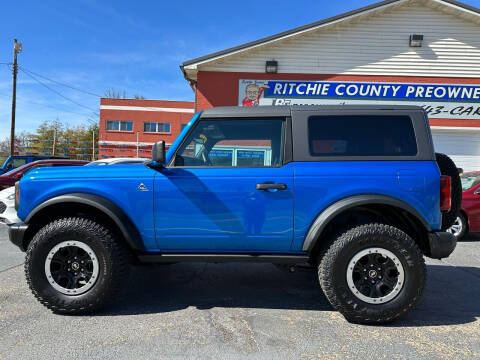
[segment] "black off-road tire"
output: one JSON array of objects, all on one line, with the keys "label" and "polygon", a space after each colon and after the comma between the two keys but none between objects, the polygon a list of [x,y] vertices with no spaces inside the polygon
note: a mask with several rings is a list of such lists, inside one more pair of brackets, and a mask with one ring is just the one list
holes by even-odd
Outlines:
[{"label": "black off-road tire", "polygon": [[452,159],[446,155],[441,153],[436,153],[436,160],[439,168],[442,175],[446,175],[451,177],[451,193],[452,197],[451,210],[448,212],[442,212],[442,230],[446,230],[452,226],[460,212],[461,207],[462,195],[462,187],[458,169]]},{"label": "black off-road tire", "polygon": [[[63,218],[52,222],[40,229],[29,245],[26,253],[25,268],[26,278],[30,288],[36,298],[45,306],[56,313],[65,314],[74,314],[89,313],[99,309],[120,289],[121,285],[128,280],[130,255],[127,248],[115,238],[114,233],[106,227],[92,220],[83,218]],[[66,241],[77,241],[86,244],[93,250],[98,260],[99,270],[98,276],[93,286],[87,291],[79,295],[66,295],[56,290],[48,281],[45,270],[45,261],[50,251],[58,244]]]},{"label": "black off-road tire", "polygon": [[[333,307],[344,315],[347,320],[354,323],[377,324],[390,322],[406,314],[414,308],[421,298],[425,286],[426,276],[426,269],[422,253],[414,241],[407,234],[396,228],[388,225],[372,223],[351,228],[332,240],[326,250],[320,254],[318,265],[318,274],[321,287],[327,298]],[[352,258],[361,251],[369,248],[383,248],[394,254],[401,262],[405,276],[403,286],[398,294],[390,301],[380,304],[372,304],[362,301],[352,292],[347,283],[347,267]]]}]

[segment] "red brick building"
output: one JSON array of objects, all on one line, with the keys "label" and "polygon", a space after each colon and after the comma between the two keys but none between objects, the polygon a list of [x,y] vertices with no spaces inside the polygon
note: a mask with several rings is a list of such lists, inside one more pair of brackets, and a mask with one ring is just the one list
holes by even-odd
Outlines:
[{"label": "red brick building", "polygon": [[186,101],[119,99],[102,98],[100,102],[99,158],[120,157],[151,157],[151,145],[160,140],[165,140],[167,149],[180,132],[184,125],[188,123],[194,112],[194,103]]}]

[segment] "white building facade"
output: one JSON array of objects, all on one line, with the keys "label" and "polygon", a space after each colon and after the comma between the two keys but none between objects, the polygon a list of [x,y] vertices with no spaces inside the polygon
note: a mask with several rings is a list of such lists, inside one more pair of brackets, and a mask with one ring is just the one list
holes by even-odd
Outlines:
[{"label": "white building facade", "polygon": [[452,0],[387,0],[367,7],[229,49],[187,61],[181,66],[185,76],[196,93],[195,109],[200,110],[213,106],[228,105],[251,106],[293,104],[403,104],[423,106],[429,114],[436,151],[446,153],[465,171],[480,170],[480,10]]}]

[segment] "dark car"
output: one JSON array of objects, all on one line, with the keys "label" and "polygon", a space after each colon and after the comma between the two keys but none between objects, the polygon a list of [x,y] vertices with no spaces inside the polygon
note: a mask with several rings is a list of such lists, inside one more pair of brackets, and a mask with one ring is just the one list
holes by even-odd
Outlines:
[{"label": "dark car", "polygon": [[34,169],[37,169],[42,167],[65,166],[79,166],[84,165],[89,163],[88,161],[76,160],[70,160],[66,159],[62,160],[58,159],[50,159],[46,160],[39,160],[25,164],[6,173],[0,176],[0,189],[4,189],[15,185],[15,182],[19,181],[26,173]]},{"label": "dark car", "polygon": [[462,190],[463,190],[462,197],[462,203],[461,210],[455,222],[448,230],[450,232],[454,234],[458,239],[464,237],[468,232],[475,233],[480,232],[480,171],[475,172],[469,172],[461,174]]}]

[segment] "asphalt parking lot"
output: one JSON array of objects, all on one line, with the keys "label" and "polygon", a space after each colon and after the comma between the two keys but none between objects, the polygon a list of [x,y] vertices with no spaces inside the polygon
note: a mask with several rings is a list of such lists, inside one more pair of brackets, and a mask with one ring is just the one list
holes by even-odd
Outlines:
[{"label": "asphalt parking lot", "polygon": [[469,359],[480,358],[480,237],[470,237],[459,244],[454,254],[444,261],[428,260],[428,282],[423,301],[417,309],[402,320],[387,326],[365,326],[349,324],[329,306],[320,289],[314,271],[300,270],[292,274],[278,270],[275,266],[267,264],[211,264],[197,263],[162,266],[142,266],[134,268],[123,292],[109,308],[93,316],[66,316],[54,315],[35,300],[27,287],[23,272],[23,254],[8,242],[5,225],[0,225],[0,359],[40,359],[61,358],[94,359],[106,358],[127,359],[137,358],[268,359],[334,359],[369,358],[406,359],[418,358],[441,359]]}]

